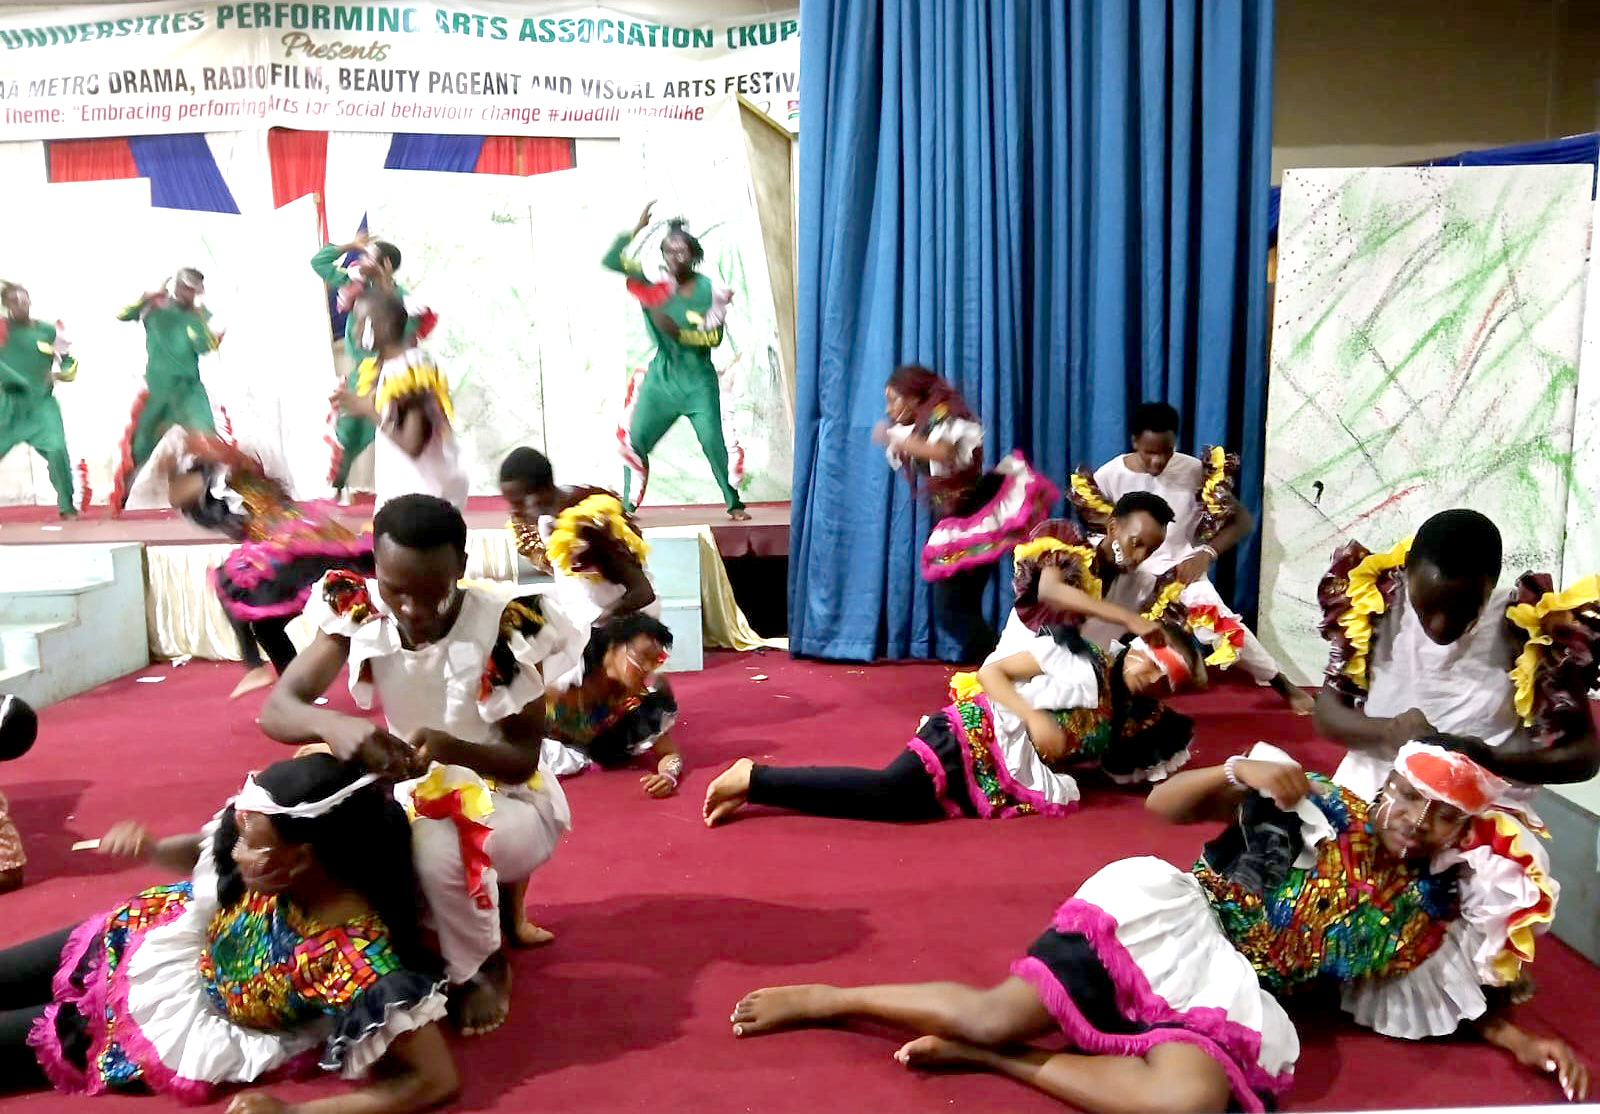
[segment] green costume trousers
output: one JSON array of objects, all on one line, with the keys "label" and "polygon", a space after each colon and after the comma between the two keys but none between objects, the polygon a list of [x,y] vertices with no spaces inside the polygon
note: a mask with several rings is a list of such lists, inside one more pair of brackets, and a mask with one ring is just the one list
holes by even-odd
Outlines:
[{"label": "green costume trousers", "polygon": [[74,512],[74,487],[60,407],[55,398],[49,395],[29,397],[7,392],[0,400],[0,459],[18,445],[29,445],[46,460],[51,483],[56,493],[58,510],[64,515]]},{"label": "green costume trousers", "polygon": [[[703,374],[685,374],[683,369],[674,368],[670,374],[663,374],[663,369],[653,368],[643,378],[634,406],[629,432],[630,443],[648,468],[649,454],[680,416],[689,420],[730,511],[742,508],[744,504],[729,478],[729,457],[721,425],[720,387],[715,372],[709,369]],[[623,500],[629,511],[634,509],[629,496],[631,471],[624,469]]]},{"label": "green costume trousers", "polygon": [[[372,444],[375,438],[376,426],[364,418],[343,414],[335,423],[335,437],[340,447],[339,464],[331,486],[340,491],[346,487],[350,470],[355,459]],[[346,380],[346,389],[352,392],[356,390],[359,378],[359,368],[350,372]]]},{"label": "green costume trousers", "polygon": [[147,380],[148,393],[134,428],[131,444],[131,465],[118,478],[119,502],[124,506],[134,479],[169,429],[175,425],[189,432],[212,434],[216,432],[210,400],[202,382],[198,378],[188,381],[153,383]]}]

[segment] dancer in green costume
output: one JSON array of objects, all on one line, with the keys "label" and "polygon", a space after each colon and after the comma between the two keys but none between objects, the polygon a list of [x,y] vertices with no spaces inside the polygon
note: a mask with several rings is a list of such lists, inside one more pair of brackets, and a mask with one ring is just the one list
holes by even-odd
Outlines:
[{"label": "dancer in green costume", "polygon": [[198,302],[204,291],[204,275],[192,268],[184,268],[117,314],[119,321],[140,321],[145,328],[147,357],[146,388],[135,403],[113,487],[111,505],[114,516],[125,507],[133,481],[167,431],[175,425],[191,433],[216,434],[211,403],[199,372],[199,357],[218,348],[224,336],[211,328],[211,312]]},{"label": "dancer in green costume", "polygon": [[625,276],[629,292],[640,302],[657,351],[641,381],[629,386],[630,403],[618,438],[626,467],[622,499],[629,513],[637,507],[629,492],[634,471],[640,475],[638,498],[642,499],[648,476],[648,455],[679,417],[688,417],[725,500],[730,519],[746,520],[750,517],[729,473],[729,456],[722,430],[719,380],[710,353],[723,339],[723,322],[733,292],[714,286],[710,278],[694,269],[704,259],[701,245],[678,220],[671,221],[660,248],[665,266],[660,281],[649,283],[638,260],[626,254],[628,246],[650,222],[651,206],[646,206],[634,230],[620,234],[602,260],[602,265]]},{"label": "dancer in green costume", "polygon": [[0,283],[0,305],[6,318],[0,325],[0,459],[18,445],[29,445],[45,459],[61,518],[75,517],[73,481],[60,408],[53,394],[56,382],[71,382],[77,375],[77,362],[70,354],[60,326],[32,320],[29,292],[17,283]]},{"label": "dancer in green costume", "polygon": [[[363,230],[351,241],[343,245],[327,244],[313,255],[310,266],[337,295],[339,309],[349,315],[357,296],[366,288],[390,289],[405,302],[409,300],[406,289],[393,278],[401,263],[401,252],[392,244],[371,239]],[[335,423],[334,434],[337,446],[328,481],[343,496],[353,461],[373,443],[376,427],[363,416],[342,411]],[[353,326],[353,315],[346,322],[345,347],[352,364],[345,380],[345,391],[358,391],[360,365],[376,353],[361,344]],[[432,328],[436,317],[421,307],[408,306],[407,341],[421,340]],[[360,258],[348,268],[340,267],[338,261],[351,253]]]}]

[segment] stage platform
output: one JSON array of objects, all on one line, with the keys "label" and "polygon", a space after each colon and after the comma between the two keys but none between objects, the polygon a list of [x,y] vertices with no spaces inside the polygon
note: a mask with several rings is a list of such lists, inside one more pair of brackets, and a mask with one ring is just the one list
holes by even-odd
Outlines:
[{"label": "stage platform", "polygon": [[[79,519],[62,522],[51,507],[39,506],[0,506],[0,544],[65,544],[133,542],[154,546],[217,544],[220,535],[202,529],[171,510],[133,510],[114,520],[105,507],[94,507]],[[694,506],[644,506],[636,515],[643,529],[701,525],[709,525],[719,554],[726,560],[748,556],[779,557],[788,555],[790,503],[751,503],[749,521],[733,522],[720,505]],[[470,498],[466,516],[469,529],[496,529],[504,525],[507,515],[503,501],[491,495]],[[372,507],[370,495],[341,510],[354,528],[363,525]]]}]

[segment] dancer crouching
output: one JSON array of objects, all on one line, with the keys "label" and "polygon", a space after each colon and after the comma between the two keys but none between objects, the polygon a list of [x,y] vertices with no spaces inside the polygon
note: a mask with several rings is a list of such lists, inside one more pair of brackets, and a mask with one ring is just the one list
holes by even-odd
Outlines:
[{"label": "dancer crouching", "polygon": [[[413,843],[419,879],[453,986],[456,1019],[468,1035],[495,1029],[509,1013],[511,970],[501,948],[505,936],[525,945],[548,941],[552,935],[527,922],[523,909],[527,878],[549,858],[571,820],[559,782],[539,770],[546,680],[576,668],[579,638],[566,620],[535,597],[507,601],[488,589],[458,585],[466,566],[466,525],[457,509],[430,495],[406,495],[386,503],[374,519],[376,579],[368,583],[348,573],[330,572],[323,589],[327,607],[315,639],[287,671],[264,705],[260,720],[264,733],[287,744],[325,744],[341,760],[359,759],[375,770],[410,777],[396,786],[396,797],[414,814]],[[377,694],[389,729],[315,704],[348,663],[350,694],[366,709]]]},{"label": "dancer crouching", "polygon": [[[101,840],[101,853],[154,861],[191,879],[146,889],[128,902],[71,928],[0,953],[0,1089],[99,1094],[146,1090],[193,1104],[210,1101],[224,1088],[323,1069],[353,1080],[375,1076],[352,1094],[321,1099],[292,1109],[398,1114],[433,1107],[456,1093],[458,1080],[451,1053],[436,1023],[446,1012],[443,982],[418,937],[416,884],[406,817],[374,776],[321,754],[279,763],[252,777],[200,833],[154,840],[139,823],[119,823]],[[291,1109],[267,1093],[247,1091],[231,1100],[229,1114],[267,1114]]]},{"label": "dancer crouching", "polygon": [[[908,1067],[958,1066],[1003,1073],[1083,1111],[1263,1111],[1288,1093],[1300,1048],[1294,1027],[1274,996],[1321,979],[1341,984],[1343,1006],[1360,1023],[1388,1036],[1415,1039],[1448,1035],[1464,1024],[1532,1069],[1553,1074],[1571,1100],[1587,1096],[1588,1069],[1564,1041],[1527,1034],[1491,1007],[1489,987],[1503,986],[1531,954],[1532,933],[1547,927],[1556,892],[1539,851],[1513,861],[1485,841],[1508,785],[1440,744],[1454,741],[1443,736],[1403,748],[1382,790],[1372,804],[1303,769],[1265,743],[1219,767],[1181,773],[1150,793],[1146,807],[1175,823],[1228,823],[1189,873],[1150,856],[1114,862],[1087,880],[1000,984],[986,990],[952,982],[862,987],[793,986],[756,990],[737,1003],[731,1018],[736,1037],[852,1017],[885,1022],[925,1034],[894,1053]],[[1075,1051],[1047,1053],[1026,1043],[1063,1034]]]},{"label": "dancer crouching", "polygon": [[1135,641],[1112,661],[1069,628],[1047,631],[1016,652],[992,654],[977,674],[959,674],[951,680],[951,705],[926,719],[898,757],[884,770],[818,767],[780,768],[739,760],[709,785],[703,812],[708,827],[720,823],[748,802],[824,816],[887,821],[914,821],[951,817],[1000,818],[1029,814],[1062,816],[1076,808],[1080,789],[1069,771],[1096,766],[1120,783],[1160,780],[1187,762],[1192,723],[1157,699],[1188,684],[1204,685],[1204,670],[1196,646],[1175,627]]}]

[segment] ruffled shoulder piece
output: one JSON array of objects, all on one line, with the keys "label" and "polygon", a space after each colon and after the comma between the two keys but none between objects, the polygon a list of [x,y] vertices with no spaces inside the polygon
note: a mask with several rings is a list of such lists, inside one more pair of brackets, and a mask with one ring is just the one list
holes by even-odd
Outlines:
[{"label": "ruffled shoulder piece", "polygon": [[1332,565],[1318,585],[1318,602],[1323,614],[1318,630],[1331,646],[1329,661],[1324,679],[1345,698],[1358,702],[1364,701],[1369,685],[1368,672],[1376,617],[1382,615],[1399,601],[1404,591],[1403,568],[1413,542],[1408,538],[1386,553],[1374,554],[1355,541],[1347,544],[1335,552]]},{"label": "ruffled shoulder piece", "polygon": [[1051,519],[1041,523],[1032,530],[1029,539],[1012,552],[1014,604],[1019,619],[1036,634],[1047,624],[1062,621],[1062,617],[1039,602],[1038,589],[1042,572],[1048,567],[1058,568],[1067,583],[1094,597],[1102,596],[1104,586],[1094,571],[1094,552],[1077,526],[1065,519]]},{"label": "ruffled shoulder piece", "polygon": [[1069,500],[1082,520],[1092,529],[1103,529],[1111,519],[1114,506],[1113,501],[1104,493],[1095,480],[1092,472],[1086,467],[1080,467],[1071,475],[1067,493]]},{"label": "ruffled shoulder piece", "polygon": [[1198,543],[1208,543],[1233,522],[1239,512],[1236,495],[1240,470],[1240,460],[1237,454],[1228,452],[1221,446],[1205,446],[1200,456],[1203,469],[1202,481],[1196,495],[1198,514],[1194,529],[1194,540]]},{"label": "ruffled shoulder piece", "polygon": [[1180,579],[1175,566],[1159,575],[1139,610],[1141,617],[1153,622],[1173,623],[1184,628],[1203,646],[1209,647],[1205,665],[1226,669],[1237,661],[1244,645],[1246,630],[1238,620],[1222,613],[1216,606],[1209,604],[1188,605],[1181,600],[1188,585]]},{"label": "ruffled shoulder piece", "polygon": [[1590,715],[1587,695],[1600,681],[1600,575],[1588,575],[1563,591],[1555,592],[1549,575],[1528,572],[1518,579],[1505,617],[1514,639],[1524,640],[1509,675],[1513,683],[1515,712],[1540,746],[1549,746],[1585,731]]},{"label": "ruffled shoulder piece", "polygon": [[328,633],[349,638],[360,628],[377,617],[378,613],[372,601],[366,580],[357,574],[341,570],[334,570],[325,575],[321,594],[329,612],[320,627]]},{"label": "ruffled shoulder piece", "polygon": [[545,545],[545,553],[553,567],[565,575],[596,579],[601,575],[587,558],[588,549],[597,542],[613,541],[642,565],[649,550],[631,519],[626,514],[618,497],[611,492],[600,490],[588,495],[560,513]]},{"label": "ruffled shoulder piece", "polygon": [[397,402],[421,396],[436,403],[447,421],[454,422],[453,407],[447,380],[427,355],[414,349],[405,370],[381,376],[374,401],[375,408],[381,415]]},{"label": "ruffled shoulder piece", "polygon": [[1531,829],[1509,814],[1497,811],[1473,820],[1460,844],[1436,857],[1430,867],[1436,871],[1461,863],[1467,868],[1460,886],[1461,918],[1472,928],[1471,953],[1479,981],[1488,986],[1508,986],[1517,980],[1523,964],[1533,961],[1536,937],[1548,931],[1554,917],[1561,887],[1551,875],[1548,855]]},{"label": "ruffled shoulder piece", "polygon": [[572,669],[583,652],[579,635],[568,619],[539,594],[509,600],[502,610],[496,642],[490,650],[479,684],[478,704],[481,715],[492,722],[514,715],[545,693],[544,676],[557,677]]}]

